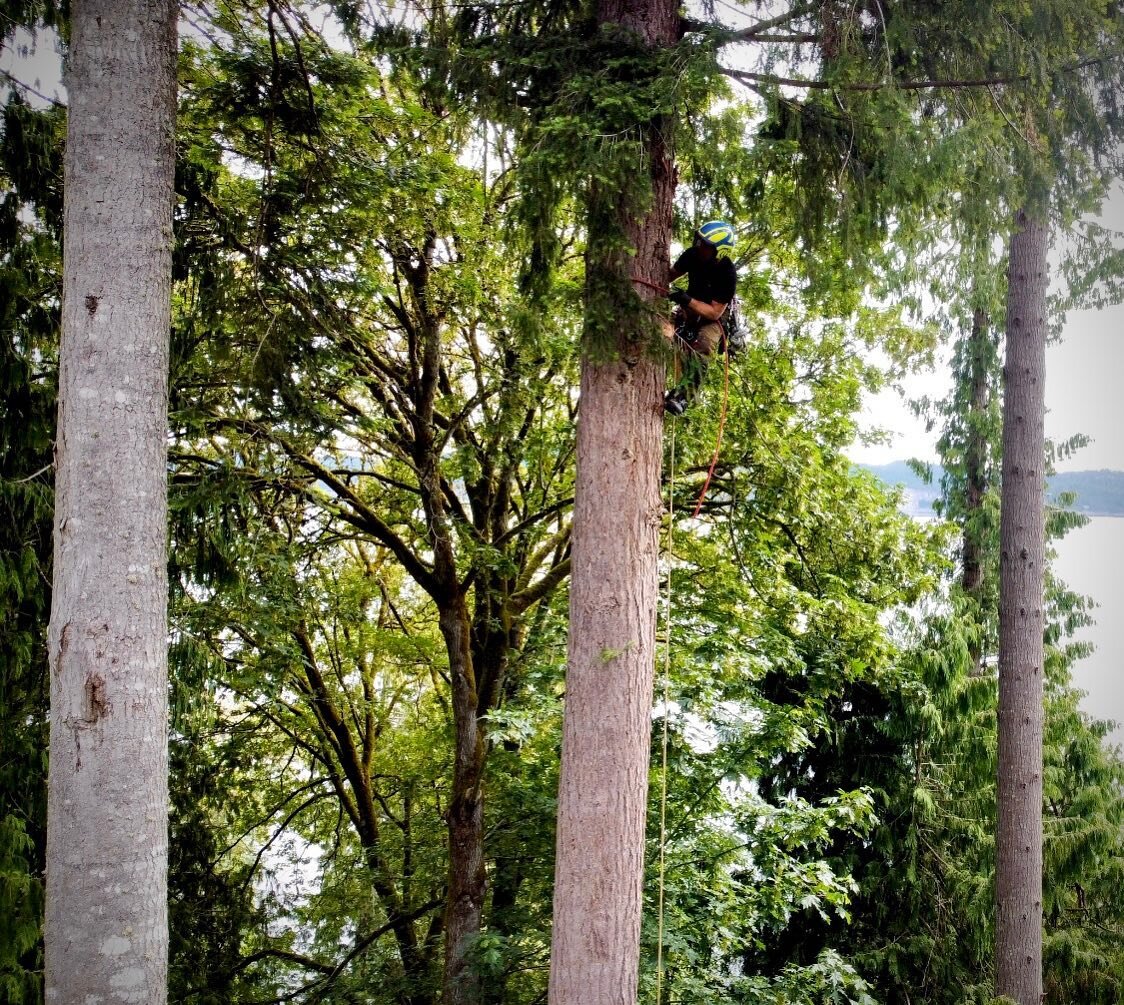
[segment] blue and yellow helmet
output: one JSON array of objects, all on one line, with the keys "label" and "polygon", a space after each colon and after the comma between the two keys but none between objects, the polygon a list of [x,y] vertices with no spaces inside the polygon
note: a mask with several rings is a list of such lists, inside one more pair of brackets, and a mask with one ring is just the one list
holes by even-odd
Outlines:
[{"label": "blue and yellow helmet", "polygon": [[722,220],[712,220],[702,224],[696,232],[696,236],[710,246],[716,248],[733,248],[735,233],[732,224]]}]

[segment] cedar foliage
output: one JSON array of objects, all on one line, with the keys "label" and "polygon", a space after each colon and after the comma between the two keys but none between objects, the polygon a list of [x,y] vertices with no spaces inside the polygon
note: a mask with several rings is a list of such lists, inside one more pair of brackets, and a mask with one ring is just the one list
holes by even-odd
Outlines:
[{"label": "cedar foliage", "polygon": [[0,723],[0,1001],[14,1005],[37,1001],[41,995],[43,882],[45,846],[47,702],[45,632],[50,606],[51,520],[50,472],[55,388],[53,365],[58,306],[61,156],[59,147],[63,118],[57,109],[36,112],[14,93],[5,105],[0,143],[0,431],[0,691],[5,701]]}]

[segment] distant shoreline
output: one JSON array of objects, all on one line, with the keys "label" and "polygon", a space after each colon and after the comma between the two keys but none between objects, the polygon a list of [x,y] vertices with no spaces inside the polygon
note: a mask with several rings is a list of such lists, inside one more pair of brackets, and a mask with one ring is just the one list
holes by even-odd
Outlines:
[{"label": "distant shoreline", "polygon": [[1072,510],[1081,516],[1093,519],[1124,519],[1124,513],[1118,512],[1102,512],[1082,509],[1080,510]]},{"label": "distant shoreline", "polygon": [[[1071,494],[1075,497],[1072,505],[1065,508],[1084,516],[1095,517],[1124,517],[1124,471],[1100,469],[1057,473],[1048,480],[1049,501],[1055,503],[1059,494]],[[912,511],[932,514],[934,502],[939,498],[942,469],[936,465],[930,465],[932,477],[929,482],[919,476],[908,461],[903,460],[881,465],[855,465],[859,469],[868,471],[890,487],[902,487],[905,491]]]}]

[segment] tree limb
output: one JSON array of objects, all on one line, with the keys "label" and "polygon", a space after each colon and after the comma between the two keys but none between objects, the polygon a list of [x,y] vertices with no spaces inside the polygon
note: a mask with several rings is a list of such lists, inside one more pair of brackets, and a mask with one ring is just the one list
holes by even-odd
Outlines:
[{"label": "tree limb", "polygon": [[[872,82],[837,82],[784,77],[751,71],[720,67],[720,72],[734,80],[750,85],[788,86],[819,90],[871,92],[894,88],[904,90],[944,89],[948,90],[989,87],[1024,82],[1030,79],[1029,74],[977,79],[887,80]],[[1102,57],[1093,57],[1056,69],[1056,73],[1075,72],[1090,66],[1106,63],[1120,57],[1121,52]]]},{"label": "tree limb", "polygon": [[509,601],[509,608],[514,613],[521,613],[553,591],[570,573],[571,559],[567,557],[555,565],[540,579],[525,589],[513,595]]}]

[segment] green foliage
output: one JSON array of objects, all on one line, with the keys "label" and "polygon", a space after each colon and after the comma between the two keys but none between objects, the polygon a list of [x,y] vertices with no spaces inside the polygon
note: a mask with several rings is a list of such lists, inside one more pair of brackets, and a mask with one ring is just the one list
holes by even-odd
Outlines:
[{"label": "green foliage", "polygon": [[8,0],[5,6],[0,33],[0,38],[7,42],[20,30],[34,33],[42,29],[53,29],[64,33],[69,23],[69,0]]},{"label": "green foliage", "polygon": [[[564,662],[564,607],[552,587],[564,580],[568,538],[575,340],[582,313],[580,186],[549,204],[556,247],[533,298],[514,265],[543,250],[531,213],[536,189],[510,163],[563,180],[566,164],[605,156],[607,126],[644,134],[622,79],[645,62],[625,50],[606,77],[549,90],[559,100],[507,131],[478,128],[398,65],[385,74],[363,45],[346,54],[305,33],[297,45],[251,18],[221,51],[186,49],[180,151],[174,389],[173,522],[177,678],[195,690],[181,721],[206,723],[199,765],[222,763],[214,782],[233,795],[222,814],[185,764],[184,794],[202,791],[176,883],[212,896],[218,913],[197,965],[181,954],[176,986],[236,986],[261,997],[280,984],[319,1001],[428,999],[440,937],[453,745],[449,655],[437,625],[437,548],[447,546],[469,593],[470,628],[486,681],[492,645],[511,632],[497,698],[483,721],[489,746],[484,782],[490,897],[470,959],[487,980],[489,1002],[531,1002],[542,994],[549,930],[553,811]],[[771,270],[745,279],[745,301],[761,315],[760,335],[732,382],[728,444],[702,520],[678,554],[676,600],[676,685],[668,958],[678,995],[734,994],[741,1001],[867,1000],[852,963],[830,951],[753,974],[745,956],[799,911],[840,922],[849,915],[854,881],[833,850],[873,828],[872,792],[845,783],[804,798],[767,799],[756,790],[775,758],[797,759],[830,725],[842,691],[893,687],[895,654],[881,619],[935,581],[934,542],[896,513],[892,500],[845,461],[861,394],[888,377],[860,356],[877,345],[899,369],[929,349],[933,333],[905,325],[899,310],[865,307],[833,247],[819,255],[840,280],[798,297],[775,291],[807,284],[810,266],[788,241],[785,181],[762,193],[771,212],[754,239]],[[700,463],[711,447],[706,422],[720,406],[712,380],[687,449]],[[733,159],[735,119],[714,118]],[[432,434],[442,446],[432,474],[422,445]],[[435,364],[439,372],[430,408],[419,391]],[[645,982],[651,981],[653,930],[646,920]],[[197,893],[184,896],[185,919],[206,910]],[[645,100],[667,102],[660,69]],[[259,890],[254,916],[233,883]],[[486,156],[466,154],[471,137],[483,134]],[[439,478],[446,514],[426,495]],[[715,734],[700,746],[693,722]],[[605,192],[618,182],[610,155]],[[693,40],[665,58],[687,59]]]},{"label": "green foliage", "polygon": [[45,635],[50,606],[50,578],[52,501],[50,471],[56,385],[54,368],[59,276],[60,175],[62,119],[57,110],[35,112],[12,93],[4,109],[0,154],[0,647],[0,690],[4,705],[0,728],[0,1000],[13,1005],[38,1001],[41,994],[43,882],[46,818],[47,662]]},{"label": "green foliage", "polygon": [[[318,999],[348,1001],[377,987],[383,1000],[431,1001],[437,986],[449,861],[446,813],[456,794],[453,656],[438,625],[453,591],[463,588],[482,723],[507,745],[530,748],[542,729],[519,706],[539,614],[565,573],[571,486],[574,275],[567,267],[550,293],[550,313],[525,325],[509,242],[511,179],[473,156],[466,119],[448,115],[406,77],[385,75],[368,53],[342,53],[307,33],[287,42],[260,22],[228,50],[185,53],[179,260],[184,264],[177,290],[173,500],[177,623],[183,651],[209,676],[216,730],[245,737],[263,771],[240,763],[231,781],[248,792],[224,828],[244,835],[254,887],[272,891],[262,905],[274,923],[243,942],[239,980],[261,992],[278,980]],[[520,959],[543,926],[515,927],[523,906],[512,901],[472,953],[477,966],[519,982]],[[508,889],[543,888],[543,871],[515,866]],[[531,843],[518,815],[514,847]],[[282,131],[269,125],[291,115],[298,124]],[[505,137],[485,157],[506,157]]]},{"label": "green foliage", "polygon": [[[1108,725],[1094,721],[1077,709],[1080,693],[1068,687],[1053,688],[1048,704],[1044,790],[1045,859],[1044,910],[1044,976],[1047,1001],[1056,1002],[1079,1000],[1105,1004],[1118,997],[1124,970],[1124,955],[1120,950],[1120,937],[1124,927],[1124,906],[1120,893],[1124,870],[1124,813],[1118,795],[1124,776],[1124,765],[1117,752],[1105,748]],[[1066,652],[1059,661],[1066,667],[1077,655]]]},{"label": "green foliage", "polygon": [[[262,908],[254,903],[252,862],[246,854],[230,856],[223,846],[230,829],[229,812],[222,809],[236,794],[236,786],[248,765],[239,761],[237,740],[221,747],[201,742],[202,733],[173,743],[170,768],[169,877],[169,1001],[202,1005],[217,1005],[241,999],[249,990],[239,976],[246,968],[243,953],[267,919]],[[263,990],[259,982],[253,990]]]},{"label": "green foliage", "polygon": [[652,170],[672,167],[651,162],[663,158],[690,132],[681,123],[708,103],[716,81],[712,53],[690,36],[671,46],[652,46],[616,25],[597,25],[584,7],[547,4],[530,33],[520,8],[486,7],[461,8],[448,23],[436,18],[405,52],[405,58],[427,71],[431,87],[441,87],[452,101],[471,101],[512,131],[515,143],[514,166],[523,257],[522,292],[536,308],[547,294],[564,245],[558,240],[566,218],[579,205],[587,243],[584,295],[585,348],[597,357],[616,351],[621,328],[630,330],[630,341],[657,341],[651,318],[623,265],[636,252],[627,222],[642,217],[650,207]]},{"label": "green foliage", "polygon": [[[890,1001],[907,995],[933,1002],[990,1001],[994,933],[993,910],[996,741],[994,655],[997,644],[999,373],[998,345],[987,324],[1002,282],[989,263],[976,261],[971,289],[963,300],[968,317],[954,310],[951,321],[973,329],[957,339],[953,354],[953,392],[929,417],[941,423],[942,496],[937,509],[958,526],[962,570],[941,609],[926,613],[923,630],[910,632],[903,668],[915,685],[888,709],[881,732],[901,743],[882,786],[885,824],[876,830],[871,845],[883,852],[859,870],[854,927],[831,935],[828,943],[854,952],[862,974]],[[1101,938],[1113,944],[1123,903],[1106,894],[1089,913],[1073,905],[1103,872],[1115,874],[1120,858],[1118,754],[1102,747],[1106,728],[1079,713],[1068,669],[1086,648],[1066,641],[1087,619],[1087,603],[1050,579],[1048,590],[1046,738],[1044,752],[1047,765],[1045,889],[1054,909],[1047,917],[1045,972],[1049,1001],[1097,1000],[1116,979],[1120,960]],[[1083,521],[1078,515],[1053,508],[1048,515],[1048,535],[1058,537]],[[970,554],[979,570],[969,576]]]},{"label": "green foliage", "polygon": [[43,907],[41,880],[33,874],[28,865],[40,857],[33,841],[27,834],[22,820],[10,814],[0,819],[0,946],[4,947],[0,959],[0,1001],[7,1003],[29,1003],[38,1000],[40,989],[37,961],[41,958],[39,943]]},{"label": "green foliage", "polygon": [[[1109,62],[1067,69],[1073,36],[1109,40],[1107,8],[965,4],[844,9],[832,3],[799,13],[787,27],[817,35],[809,65],[817,87],[779,85],[783,42],[758,42],[754,99],[736,105],[722,69],[735,35],[693,25],[675,45],[654,51],[616,30],[597,29],[587,4],[461,4],[370,28],[356,6],[339,7],[339,31],[313,29],[309,9],[254,2],[223,8],[183,45],[172,362],[173,810],[171,1000],[429,1003],[437,999],[450,852],[460,682],[448,642],[450,610],[468,636],[484,775],[474,790],[482,799],[488,892],[469,962],[484,979],[485,1005],[522,1005],[543,999],[551,917],[554,798],[564,689],[568,557],[579,331],[592,353],[621,325],[646,337],[652,319],[623,278],[631,248],[623,224],[650,205],[648,156],[674,148],[680,186],[677,233],[685,239],[700,216],[731,216],[739,227],[740,294],[752,344],[728,376],[713,365],[698,406],[677,427],[670,682],[653,729],[669,731],[663,987],[669,1000],[743,1003],[989,1002],[995,687],[987,657],[994,645],[992,586],[968,596],[945,582],[953,528],[915,525],[846,456],[863,396],[932,356],[938,331],[912,322],[923,290],[952,305],[943,326],[962,331],[975,308],[997,318],[1003,281],[986,251],[1002,217],[1050,175],[1059,219],[1085,209],[1099,191],[1107,138],[1115,135]],[[14,713],[0,722],[0,1002],[38,996],[53,331],[56,325],[61,118],[12,101],[5,110],[0,211],[0,680]],[[1079,711],[1065,669],[1080,654],[1067,635],[1088,616],[1083,600],[1052,592],[1047,750],[1047,982],[1051,1002],[1111,1000],[1121,981],[1120,764]],[[982,480],[990,486],[995,469],[996,394],[974,411],[966,380],[978,369],[995,389],[996,340],[960,344],[953,355],[958,391],[933,420],[942,422],[943,514],[966,540],[993,547],[994,497],[965,502],[970,441],[986,442]],[[652,786],[642,984],[655,991],[658,787]],[[1011,83],[956,94],[883,85],[920,78],[1017,76]],[[720,408],[728,425],[713,483],[698,518],[687,520],[708,465]],[[1100,285],[1076,295],[1113,295],[1113,259],[1094,272]],[[1083,264],[1105,253],[1105,235],[1090,233]],[[1090,143],[1074,154],[1064,140],[1080,126]]]},{"label": "green foliage", "polygon": [[[786,935],[791,928],[847,926],[854,907],[853,859],[840,850],[867,845],[876,826],[878,787],[853,756],[878,719],[864,704],[873,694],[885,703],[904,681],[884,621],[896,605],[913,602],[936,582],[944,536],[912,524],[872,478],[853,470],[841,450],[855,435],[854,416],[864,387],[878,384],[885,374],[863,363],[858,345],[878,344],[903,360],[927,343],[921,332],[906,338],[895,317],[862,310],[828,323],[800,303],[770,304],[775,328],[751,345],[732,376],[723,456],[704,505],[704,524],[677,528],[672,578],[672,712],[668,807],[666,981],[671,999],[761,1001],[866,1000],[867,988],[851,960],[833,949],[796,951]],[[691,471],[707,460],[722,391],[717,378],[677,439],[677,467]],[[677,488],[676,513],[689,512],[700,484],[690,476]],[[645,926],[646,947],[655,934],[651,920]]]}]

